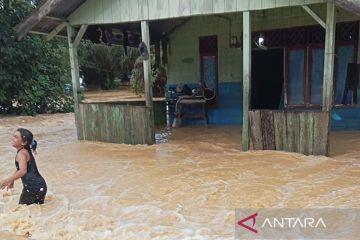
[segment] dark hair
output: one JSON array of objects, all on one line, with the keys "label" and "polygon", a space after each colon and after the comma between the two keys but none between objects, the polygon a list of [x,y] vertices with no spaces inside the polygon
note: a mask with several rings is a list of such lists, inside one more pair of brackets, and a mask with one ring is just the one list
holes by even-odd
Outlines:
[{"label": "dark hair", "polygon": [[31,150],[36,153],[37,143],[37,141],[33,138],[33,134],[28,130],[23,128],[19,128],[16,130],[20,133],[21,139],[26,143],[23,147],[29,151],[31,151]]}]

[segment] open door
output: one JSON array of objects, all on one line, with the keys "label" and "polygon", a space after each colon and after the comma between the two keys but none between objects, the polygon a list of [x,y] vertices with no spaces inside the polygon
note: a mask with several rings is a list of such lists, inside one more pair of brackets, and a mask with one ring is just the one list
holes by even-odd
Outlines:
[{"label": "open door", "polygon": [[269,49],[267,50],[254,50],[252,53],[252,68],[251,91],[251,109],[279,109],[280,104],[282,99],[284,78],[283,73],[284,65],[284,49]]},{"label": "open door", "polygon": [[[215,97],[207,102],[207,106],[213,107],[217,107],[218,91],[218,49],[217,36],[207,36],[199,38],[200,61],[201,73],[201,82],[204,87],[210,89],[213,93],[206,92],[203,94],[215,94]],[[212,97],[210,96],[204,96],[207,97]]]}]

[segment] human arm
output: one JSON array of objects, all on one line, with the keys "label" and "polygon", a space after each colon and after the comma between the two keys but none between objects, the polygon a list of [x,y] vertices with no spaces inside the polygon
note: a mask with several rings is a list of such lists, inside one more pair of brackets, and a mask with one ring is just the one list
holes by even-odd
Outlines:
[{"label": "human arm", "polygon": [[12,188],[15,180],[16,180],[22,177],[27,174],[27,157],[25,153],[23,152],[19,152],[19,153],[16,160],[18,161],[19,165],[19,170],[18,170],[11,176],[3,181],[0,185],[0,189],[8,188]]}]

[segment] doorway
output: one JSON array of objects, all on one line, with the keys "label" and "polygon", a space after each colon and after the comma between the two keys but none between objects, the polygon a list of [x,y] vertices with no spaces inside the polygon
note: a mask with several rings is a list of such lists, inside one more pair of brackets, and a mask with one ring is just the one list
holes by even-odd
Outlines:
[{"label": "doorway", "polygon": [[211,100],[207,101],[207,107],[217,107],[218,91],[218,40],[216,35],[214,36],[209,36],[199,37],[199,41],[200,63],[200,71],[201,83],[203,87],[210,90],[204,92],[205,97],[210,98],[211,96],[215,96]]},{"label": "doorway", "polygon": [[279,109],[282,99],[283,94],[284,76],[284,49],[279,49],[257,50],[252,51],[252,67],[251,90],[251,109]]}]

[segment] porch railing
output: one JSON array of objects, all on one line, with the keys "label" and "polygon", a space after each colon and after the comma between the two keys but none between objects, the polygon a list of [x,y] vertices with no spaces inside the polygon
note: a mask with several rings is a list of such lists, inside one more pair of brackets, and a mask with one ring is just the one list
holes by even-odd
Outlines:
[{"label": "porch railing", "polygon": [[79,120],[78,129],[81,140],[98,141],[115,143],[136,144],[154,144],[155,140],[153,134],[153,130],[150,123],[151,112],[149,107],[143,106],[139,106],[110,103],[83,103],[79,105]]},{"label": "porch railing", "polygon": [[254,150],[276,150],[301,153],[307,155],[329,155],[329,132],[330,116],[329,112],[322,112],[324,111],[314,112],[271,111],[269,110],[255,110],[249,112],[251,132],[251,137]]}]

